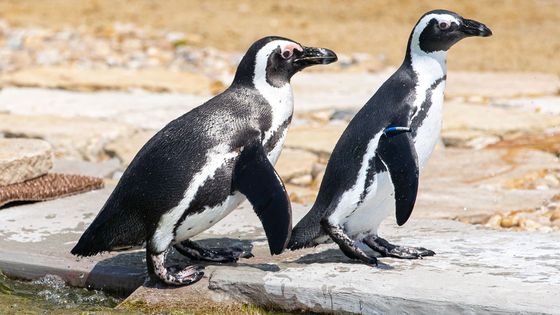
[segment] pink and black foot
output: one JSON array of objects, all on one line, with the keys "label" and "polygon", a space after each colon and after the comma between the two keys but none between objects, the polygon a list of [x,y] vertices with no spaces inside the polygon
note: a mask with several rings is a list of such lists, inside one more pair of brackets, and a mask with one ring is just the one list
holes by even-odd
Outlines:
[{"label": "pink and black foot", "polygon": [[202,271],[203,267],[198,265],[190,265],[185,267],[171,266],[166,268],[165,263],[166,257],[169,250],[156,254],[147,249],[146,252],[146,260],[149,274],[156,277],[166,284],[175,285],[179,286],[192,284],[200,280],[205,273]]},{"label": "pink and black foot", "polygon": [[369,247],[380,254],[384,257],[391,257],[405,259],[420,259],[427,256],[434,256],[435,252],[431,250],[421,247],[414,247],[400,246],[394,245],[390,243],[384,239],[374,235],[370,235],[363,239],[363,242]]}]

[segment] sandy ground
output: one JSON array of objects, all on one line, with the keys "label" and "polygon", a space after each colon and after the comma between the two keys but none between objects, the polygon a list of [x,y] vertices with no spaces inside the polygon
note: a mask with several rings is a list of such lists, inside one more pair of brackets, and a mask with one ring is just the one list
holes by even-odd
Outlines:
[{"label": "sandy ground", "polygon": [[560,0],[546,0],[442,1],[414,0],[339,1],[331,0],[279,1],[243,0],[235,1],[215,1],[177,0],[155,1],[144,0],[128,1],[98,0],[79,1],[55,0],[2,0],[0,4],[0,17],[15,25],[26,26],[36,25],[50,28],[75,27],[81,25],[96,27],[101,31],[115,22],[133,23],[141,27],[179,31],[189,34],[193,46],[212,46],[226,50],[243,51],[254,40],[265,35],[276,34],[292,38],[305,44],[325,46],[340,52],[365,52],[377,55],[388,65],[396,65],[400,63],[410,30],[421,14],[431,9],[446,8],[485,23],[494,30],[494,37],[488,40],[472,39],[462,42],[452,52],[449,61],[451,69],[477,70],[490,71],[497,70],[560,73],[560,63],[558,57],[560,50]]}]

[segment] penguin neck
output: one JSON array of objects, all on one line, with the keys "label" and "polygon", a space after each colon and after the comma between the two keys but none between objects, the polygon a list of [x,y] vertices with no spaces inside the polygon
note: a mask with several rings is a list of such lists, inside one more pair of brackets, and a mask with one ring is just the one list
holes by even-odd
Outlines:
[{"label": "penguin neck", "polygon": [[286,83],[280,87],[276,87],[268,83],[265,77],[259,77],[255,76],[253,83],[256,89],[264,98],[270,106],[271,112],[271,124],[269,129],[264,132],[263,144],[269,141],[275,132],[280,131],[281,127],[286,125],[286,121],[290,121],[293,114],[293,92],[290,84]]},{"label": "penguin neck", "polygon": [[432,83],[445,77],[447,73],[447,51],[443,51],[425,52],[420,48],[418,40],[414,37],[410,41],[407,50],[407,54],[404,62],[410,65],[410,66],[415,73],[419,81],[423,79],[429,81]]},{"label": "penguin neck", "polygon": [[[269,130],[264,130],[263,141],[263,145],[266,145],[272,138],[274,134],[278,132],[283,133],[287,122],[291,121],[291,118],[293,114],[293,92],[289,81],[283,82],[283,84],[278,86],[272,84],[267,77],[267,67],[268,55],[259,56],[259,54],[256,59],[253,78],[253,84],[260,95],[262,95],[270,106],[271,122]],[[281,147],[283,143],[279,143]]]},{"label": "penguin neck", "polygon": [[447,51],[424,52],[420,47],[418,37],[415,32],[411,37],[408,45],[407,52],[403,65],[412,71],[412,75],[415,79],[415,91],[416,97],[413,106],[418,110],[428,96],[433,97],[433,96],[443,98],[443,89],[439,89],[436,93],[441,95],[428,94],[428,91],[432,91],[439,85],[445,86],[447,71],[446,60],[447,62]]}]

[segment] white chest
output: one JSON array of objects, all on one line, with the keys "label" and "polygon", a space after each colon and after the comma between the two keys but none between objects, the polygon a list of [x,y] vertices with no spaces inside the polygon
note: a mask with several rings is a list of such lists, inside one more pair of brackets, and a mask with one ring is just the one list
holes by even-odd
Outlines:
[{"label": "white chest", "polygon": [[274,165],[278,159],[281,152],[287,131],[284,127],[285,122],[293,116],[293,93],[290,84],[286,84],[279,88],[270,85],[265,81],[254,82],[257,89],[271,107],[271,127],[265,131],[263,141],[264,146],[276,133],[280,132],[279,139],[273,148],[268,153],[268,157],[272,164]]},{"label": "white chest", "polygon": [[177,229],[175,240],[179,242],[190,238],[208,229],[218,222],[238,207],[240,203],[244,201],[245,197],[239,192],[235,192],[234,194],[229,196],[220,204],[213,207],[205,207],[203,211],[195,214],[189,215]]},{"label": "white chest", "polygon": [[440,138],[443,115],[443,105],[445,82],[444,80],[433,90],[430,96],[430,102],[431,104],[419,128],[418,128],[415,140],[415,148],[418,156],[418,160],[420,168],[424,166],[431,155]]},{"label": "white chest", "polygon": [[424,166],[432,153],[440,137],[443,115],[443,106],[445,83],[446,68],[445,63],[445,54],[439,55],[435,54],[412,54],[412,67],[417,76],[417,84],[415,88],[415,100],[413,106],[415,109],[415,113],[411,120],[419,119],[420,123],[418,129],[416,130],[415,147],[418,157],[420,169]]}]

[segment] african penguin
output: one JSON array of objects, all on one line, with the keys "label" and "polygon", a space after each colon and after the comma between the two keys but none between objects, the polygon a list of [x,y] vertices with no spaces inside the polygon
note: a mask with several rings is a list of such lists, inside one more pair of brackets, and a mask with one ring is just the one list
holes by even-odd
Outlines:
[{"label": "african penguin", "polygon": [[293,98],[290,80],[295,73],[309,66],[336,62],[337,55],[329,49],[306,47],[289,39],[278,37],[265,37],[255,42],[241,60],[232,83],[225,91],[168,124],[143,146],[124,173],[119,182],[100,212],[71,251],[73,255],[88,256],[102,252],[129,248],[145,244],[148,271],[166,283],[175,285],[190,284],[199,280],[204,273],[196,266],[189,266],[181,270],[165,266],[165,257],[171,246],[191,259],[224,262],[236,261],[243,252],[233,250],[213,251],[200,247],[189,239],[214,225],[238,206],[245,198],[249,200],[262,223],[267,237],[271,254],[279,254],[284,250],[291,232],[291,207],[283,183],[273,167],[279,156],[293,112]]},{"label": "african penguin", "polygon": [[355,116],[349,124],[336,145],[328,162],[318,196],[311,210],[294,228],[288,248],[295,249],[314,246],[332,239],[348,257],[372,264],[377,264],[377,259],[361,249],[367,246],[382,256],[412,259],[435,254],[427,249],[392,245],[377,235],[378,226],[391,212],[396,211],[397,224],[403,225],[411,214],[416,198],[420,171],[430,156],[439,138],[442,121],[442,110],[446,72],[447,50],[461,39],[471,36],[491,36],[491,30],[481,23],[463,18],[455,13],[444,10],[436,10],[427,13],[420,18],[410,36],[404,61],[400,67],[379,89]]}]

